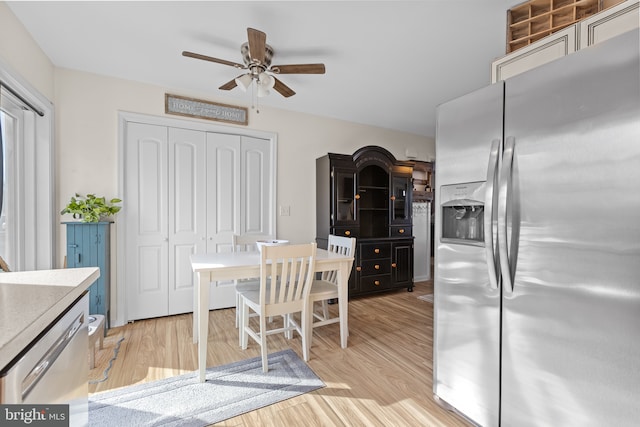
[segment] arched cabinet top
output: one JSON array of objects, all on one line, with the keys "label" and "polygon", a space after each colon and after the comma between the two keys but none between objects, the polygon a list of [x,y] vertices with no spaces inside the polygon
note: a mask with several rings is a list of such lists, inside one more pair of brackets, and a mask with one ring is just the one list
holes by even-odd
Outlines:
[{"label": "arched cabinet top", "polygon": [[391,171],[397,162],[394,156],[387,150],[378,146],[366,146],[359,149],[352,155],[353,161],[357,169],[360,170],[367,166],[374,165],[381,167],[387,171]]}]

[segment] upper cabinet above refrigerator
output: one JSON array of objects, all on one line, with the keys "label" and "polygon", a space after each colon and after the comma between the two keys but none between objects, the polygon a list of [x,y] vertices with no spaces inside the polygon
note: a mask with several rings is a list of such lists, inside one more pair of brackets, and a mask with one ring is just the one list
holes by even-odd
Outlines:
[{"label": "upper cabinet above refrigerator", "polygon": [[[491,83],[509,78],[565,56],[584,48],[639,27],[639,0],[604,0],[600,1],[590,0],[585,2],[572,0],[534,0],[519,5],[512,9],[522,9],[521,21],[517,23],[510,22],[509,29],[531,28],[534,33],[526,35],[531,38],[520,44],[517,38],[509,43],[517,49],[510,49],[507,55],[495,60],[491,66]],[[597,13],[587,15],[585,8],[601,10]],[[536,31],[536,26],[541,31]],[[566,26],[570,21],[571,25]]]},{"label": "upper cabinet above refrigerator", "polygon": [[581,49],[604,41],[621,34],[639,27],[640,23],[639,10],[640,2],[637,0],[627,0],[602,12],[589,17],[580,22],[579,27],[579,48]]}]

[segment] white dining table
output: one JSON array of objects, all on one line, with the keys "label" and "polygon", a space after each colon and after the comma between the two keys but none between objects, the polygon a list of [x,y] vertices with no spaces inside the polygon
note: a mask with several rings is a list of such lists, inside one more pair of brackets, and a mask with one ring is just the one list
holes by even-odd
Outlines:
[{"label": "white dining table", "polygon": [[[190,258],[192,268],[199,278],[194,290],[193,333],[193,342],[198,344],[198,360],[199,382],[205,382],[207,346],[210,282],[254,278],[259,278],[261,260],[259,252],[225,252],[221,253],[192,254]],[[348,326],[348,286],[349,276],[354,258],[322,249],[316,249],[315,272],[332,271],[339,271],[338,279],[339,313],[343,320],[340,325],[341,348],[347,348]]]}]

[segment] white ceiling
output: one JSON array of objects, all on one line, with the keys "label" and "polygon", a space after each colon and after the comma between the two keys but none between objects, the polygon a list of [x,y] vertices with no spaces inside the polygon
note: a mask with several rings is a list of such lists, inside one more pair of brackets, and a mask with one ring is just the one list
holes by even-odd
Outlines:
[{"label": "white ceiling", "polygon": [[6,2],[56,66],[164,86],[179,94],[181,90],[199,94],[200,98],[246,106],[251,106],[251,95],[235,89],[227,93],[216,88],[239,75],[239,71],[229,66],[183,57],[180,52],[186,50],[241,63],[240,45],[247,40],[247,26],[267,33],[267,41],[275,50],[273,64],[325,63],[327,72],[323,75],[283,75],[278,78],[298,93],[287,99],[275,92],[259,101],[261,105],[330,117],[433,137],[435,133],[435,109],[438,104],[489,84],[491,61],[505,54],[506,10],[521,1],[515,0],[426,0],[422,1],[279,1],[198,1],[194,2],[178,1],[106,2],[82,1]]}]

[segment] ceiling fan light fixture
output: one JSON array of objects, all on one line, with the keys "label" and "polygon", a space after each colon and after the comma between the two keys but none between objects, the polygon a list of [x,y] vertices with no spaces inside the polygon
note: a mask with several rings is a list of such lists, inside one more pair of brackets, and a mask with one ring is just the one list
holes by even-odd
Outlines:
[{"label": "ceiling fan light fixture", "polygon": [[275,83],[275,78],[272,76],[264,72],[260,74],[258,79],[261,86],[266,89],[271,89],[274,87]]},{"label": "ceiling fan light fixture", "polygon": [[253,80],[252,76],[249,74],[245,74],[235,79],[235,81],[238,87],[244,92],[246,92],[250,86]]},{"label": "ceiling fan light fixture", "polygon": [[262,85],[258,83],[257,88],[257,96],[260,98],[268,96],[270,94],[270,90]]}]

